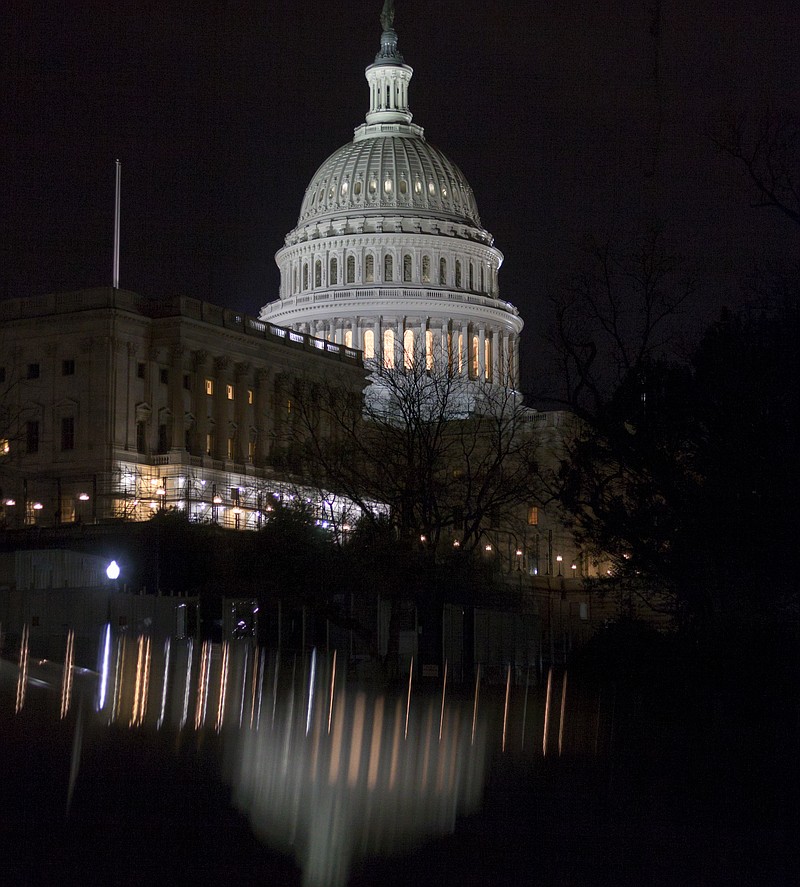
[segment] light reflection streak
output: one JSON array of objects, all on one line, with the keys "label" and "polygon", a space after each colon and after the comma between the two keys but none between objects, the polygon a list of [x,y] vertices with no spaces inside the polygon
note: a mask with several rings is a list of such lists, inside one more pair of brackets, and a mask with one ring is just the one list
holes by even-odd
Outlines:
[{"label": "light reflection streak", "polygon": [[204,641],[201,648],[197,695],[194,726],[195,730],[199,730],[205,723],[207,703],[208,699],[208,689],[210,677],[211,641]]},{"label": "light reflection streak", "polygon": [[308,698],[306,722],[305,733],[307,737],[310,731],[314,697],[314,693],[316,670],[316,647],[312,650],[308,692]]},{"label": "light reflection streak", "polygon": [[263,681],[266,668],[266,650],[262,649],[260,657],[260,665],[258,689],[258,705],[256,721],[256,729],[260,729],[261,711],[263,696]]},{"label": "light reflection streak", "polygon": [[130,727],[139,726],[143,724],[148,704],[151,649],[151,641],[149,636],[140,635],[137,640],[137,656],[132,713],[129,723]]},{"label": "light reflection streak", "polygon": [[406,710],[405,727],[404,738],[407,738],[408,734],[409,717],[411,704],[412,679],[413,675],[414,658],[412,655],[410,662]]},{"label": "light reflection streak", "polygon": [[104,627],[102,638],[102,654],[100,672],[100,676],[96,706],[96,711],[100,712],[105,706],[108,683],[109,665],[112,638],[111,635],[111,626],[109,622]]},{"label": "light reflection streak", "polygon": [[61,697],[60,717],[63,720],[70,710],[73,685],[74,651],[74,630],[69,629],[67,633],[65,656],[62,674]]},{"label": "light reflection streak", "polygon": [[559,727],[558,748],[559,757],[562,755],[564,729],[566,710],[567,686],[567,671],[565,670],[562,680],[562,684],[561,705]]},{"label": "light reflection streak", "polygon": [[543,728],[542,749],[543,756],[546,757],[547,753],[548,738],[550,714],[550,710],[552,687],[552,665],[548,671],[545,706],[545,711]]},{"label": "light reflection streak", "polygon": [[121,703],[124,668],[126,653],[126,638],[123,636],[118,639],[117,646],[117,653],[115,665],[114,691],[111,718],[111,722],[115,722],[119,713]]},{"label": "light reflection streak", "polygon": [[230,645],[227,641],[222,644],[222,659],[220,671],[220,679],[215,729],[218,734],[221,730],[224,722],[225,707],[229,672]]},{"label": "light reflection streak", "polygon": [[186,675],[184,689],[183,703],[181,717],[179,726],[182,731],[188,720],[190,696],[191,680],[193,660],[193,650],[194,644],[191,638],[188,641]]},{"label": "light reflection streak", "polygon": [[166,707],[168,692],[168,682],[171,648],[171,638],[166,638],[164,646],[164,666],[160,713],[157,722],[156,727],[160,730],[164,723],[166,712]]},{"label": "light reflection streak", "polygon": [[333,713],[334,695],[336,675],[337,656],[337,652],[335,649],[333,653],[330,687],[330,695],[328,711],[328,718],[327,731],[329,735],[331,731],[331,722]]},{"label": "light reflection streak", "polygon": [[511,666],[510,663],[507,667],[507,674],[505,698],[503,719],[502,742],[502,751],[505,752],[507,731],[508,715],[510,695],[511,679]]},{"label": "light reflection streak", "polygon": [[441,743],[442,737],[442,729],[444,718],[446,693],[448,669],[448,663],[447,659],[445,661],[443,679],[442,694],[441,709],[439,725],[439,740]]},{"label": "light reflection streak", "polygon": [[29,657],[29,627],[27,623],[23,626],[20,646],[20,650],[16,691],[15,713],[18,714],[24,707],[27,689],[28,679]]},{"label": "light reflection streak", "polygon": [[471,736],[471,742],[474,744],[477,721],[479,694],[481,674],[481,666],[479,662],[476,671],[476,677],[473,712]]}]

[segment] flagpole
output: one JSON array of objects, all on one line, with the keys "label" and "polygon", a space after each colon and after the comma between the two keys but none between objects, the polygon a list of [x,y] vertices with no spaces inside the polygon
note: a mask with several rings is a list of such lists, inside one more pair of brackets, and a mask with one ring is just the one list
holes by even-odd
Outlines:
[{"label": "flagpole", "polygon": [[120,210],[121,188],[121,164],[119,159],[116,159],[115,164],[116,171],[115,194],[114,228],[113,267],[113,289],[119,289],[119,264],[120,242]]}]

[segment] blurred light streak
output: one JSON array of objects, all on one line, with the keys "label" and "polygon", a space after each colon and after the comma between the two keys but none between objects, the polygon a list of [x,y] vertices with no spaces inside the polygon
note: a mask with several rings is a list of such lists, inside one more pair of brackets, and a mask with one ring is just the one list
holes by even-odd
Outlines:
[{"label": "blurred light streak", "polygon": [[151,641],[149,636],[139,635],[137,642],[137,655],[136,672],[134,688],[134,697],[131,717],[129,723],[130,727],[139,726],[143,724],[148,703],[149,691],[149,679],[151,652]]},{"label": "blurred light streak", "polygon": [[507,667],[507,676],[505,698],[503,719],[502,740],[502,751],[505,752],[507,731],[508,716],[511,682],[511,663]]},{"label": "blurred light streak", "polygon": [[19,713],[22,709],[25,703],[28,678],[29,652],[29,627],[27,623],[23,626],[21,639],[16,694],[15,713]]},{"label": "blurred light streak", "polygon": [[331,723],[333,712],[336,673],[337,657],[337,652],[335,649],[333,653],[330,689],[327,731],[329,735],[331,731]]},{"label": "blurred light streak", "polygon": [[120,710],[123,687],[125,658],[126,658],[126,637],[119,637],[117,644],[117,652],[115,666],[115,672],[114,691],[111,721],[115,722],[118,716]]},{"label": "blurred light streak", "polygon": [[442,731],[444,718],[446,694],[448,667],[448,660],[445,658],[442,693],[441,708],[439,724],[439,740],[441,743],[442,737]]},{"label": "blurred light streak", "polygon": [[210,675],[211,643],[207,640],[202,643],[200,658],[200,663],[194,726],[197,731],[205,724]]},{"label": "blurred light streak", "polygon": [[312,648],[311,663],[308,690],[308,699],[306,719],[305,734],[307,737],[310,731],[313,707],[315,681],[316,673],[316,648]]},{"label": "blurred light streak", "polygon": [[102,647],[102,654],[96,706],[96,711],[101,712],[105,705],[108,683],[111,643],[111,626],[109,622],[104,627],[101,641]]},{"label": "blurred light streak", "polygon": [[543,757],[546,757],[547,752],[550,712],[551,697],[552,689],[552,665],[548,671],[548,675],[546,692],[545,711],[543,728],[542,749]]},{"label": "blurred light streak", "polygon": [[407,740],[408,730],[410,710],[412,683],[414,660],[413,655],[411,658],[410,664],[406,710],[404,739],[405,737]]},{"label": "blurred light streak", "polygon": [[258,697],[256,723],[256,730],[260,728],[261,711],[263,698],[263,681],[266,670],[266,650],[262,648],[260,656],[260,663],[258,687]]},{"label": "blurred light streak", "polygon": [[230,659],[230,644],[226,640],[222,645],[222,659],[220,671],[220,680],[215,727],[217,734],[221,731],[224,721],[225,708],[229,673]]},{"label": "blurred light streak", "polygon": [[193,662],[193,639],[190,638],[187,646],[187,663],[183,703],[179,729],[183,729],[188,721],[191,681],[191,677]]},{"label": "blurred light streak", "polygon": [[524,751],[527,714],[530,672],[530,665],[528,665],[526,671],[526,679],[524,699],[521,738],[521,751]]},{"label": "blurred light streak", "polygon": [[565,669],[562,680],[562,686],[561,703],[559,729],[558,746],[558,751],[560,757],[562,753],[564,729],[566,712],[567,686],[567,672]]},{"label": "blurred light streak", "polygon": [[478,662],[476,673],[476,677],[473,712],[471,735],[471,743],[474,745],[476,729],[478,708],[481,671],[481,666]]},{"label": "blurred light streak", "polygon": [[364,692],[360,692],[356,695],[350,744],[350,754],[348,774],[348,783],[351,787],[357,784],[360,770],[365,723],[365,712],[366,698]]},{"label": "blurred light streak", "polygon": [[74,629],[69,629],[67,633],[65,653],[62,676],[60,717],[63,720],[69,712],[71,704],[73,681],[74,653]]},{"label": "blurred light streak", "polygon": [[168,690],[168,682],[171,648],[171,638],[166,638],[164,645],[164,666],[160,713],[157,721],[156,728],[160,730],[163,725],[165,719]]},{"label": "blurred light streak", "polygon": [[384,699],[382,696],[375,700],[373,711],[372,736],[368,769],[368,789],[373,792],[377,785],[380,760],[381,745],[383,738],[383,727]]}]

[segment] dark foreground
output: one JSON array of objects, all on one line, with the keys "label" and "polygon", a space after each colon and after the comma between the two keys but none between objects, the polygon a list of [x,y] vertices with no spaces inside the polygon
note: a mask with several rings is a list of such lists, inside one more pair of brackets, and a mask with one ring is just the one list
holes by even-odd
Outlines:
[{"label": "dark foreground", "polygon": [[[362,861],[353,868],[350,885],[437,885],[632,885],[794,885],[800,882],[794,748],[739,761],[731,750],[706,747],[700,753],[679,747],[649,755],[644,749],[621,748],[605,761],[495,755],[481,813],[459,823],[455,833],[403,856]],[[291,857],[263,846],[253,837],[246,820],[233,809],[220,774],[217,737],[206,735],[184,739],[126,731],[85,734],[81,764],[68,815],[66,809],[74,723],[58,721],[31,706],[18,717],[5,705],[0,712],[0,883],[11,885],[271,884],[300,885],[302,875]]]}]

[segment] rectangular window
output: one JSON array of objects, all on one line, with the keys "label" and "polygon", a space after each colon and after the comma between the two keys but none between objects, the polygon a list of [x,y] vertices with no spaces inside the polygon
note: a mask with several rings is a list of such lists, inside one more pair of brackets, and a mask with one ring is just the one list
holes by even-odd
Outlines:
[{"label": "rectangular window", "polygon": [[230,384],[226,384],[226,395],[228,400],[234,400],[234,386]]},{"label": "rectangular window", "polygon": [[250,463],[254,462],[256,449],[256,445],[255,441],[249,441],[248,446],[248,459]]},{"label": "rectangular window", "polygon": [[254,402],[254,393],[252,389],[248,389],[247,392],[247,403],[251,406]]},{"label": "rectangular window", "polygon": [[528,514],[527,521],[528,525],[533,526],[538,525],[539,521],[539,515],[537,506],[531,505],[528,509]]},{"label": "rectangular window", "polygon": [[34,379],[38,379],[40,375],[40,367],[39,363],[30,363],[27,367],[27,379],[31,380]]},{"label": "rectangular window", "polygon": [[210,379],[205,379],[205,386],[206,394],[210,396],[214,394],[214,382]]},{"label": "rectangular window", "polygon": [[162,454],[167,453],[170,445],[168,433],[168,428],[167,424],[159,424],[158,429],[158,448],[157,453]]},{"label": "rectangular window", "polygon": [[6,368],[4,367],[0,367],[0,384],[5,383],[6,379]]},{"label": "rectangular window", "polygon": [[8,438],[0,438],[0,457],[8,455],[10,451],[10,444]]},{"label": "rectangular window", "polygon": [[61,450],[66,451],[73,450],[75,446],[75,437],[74,433],[75,429],[74,417],[70,416],[61,418]]},{"label": "rectangular window", "polygon": [[64,359],[62,362],[62,375],[67,376],[74,375],[75,371],[75,363],[74,359]]},{"label": "rectangular window", "polygon": [[37,453],[39,449],[39,421],[28,421],[26,424],[26,452],[29,454]]},{"label": "rectangular window", "polygon": [[233,487],[230,491],[230,495],[231,501],[234,505],[240,505],[240,491],[238,487]]},{"label": "rectangular window", "polygon": [[141,379],[145,379],[146,365],[144,362],[137,362],[137,377]]},{"label": "rectangular window", "polygon": [[136,449],[138,453],[146,453],[146,440],[145,421],[138,421],[136,424]]},{"label": "rectangular window", "polygon": [[183,387],[186,391],[191,390],[191,383],[189,374],[184,374],[183,379]]},{"label": "rectangular window", "polygon": [[227,439],[227,458],[230,460],[234,459],[235,445],[235,440],[232,436]]},{"label": "rectangular window", "polygon": [[159,372],[160,380],[161,384],[168,384],[169,378],[169,372],[168,368],[161,367]]},{"label": "rectangular window", "polygon": [[184,444],[186,452],[191,452],[192,448],[192,430],[189,428],[185,430],[185,437]]},{"label": "rectangular window", "polygon": [[213,434],[207,432],[206,439],[206,454],[212,457],[214,445],[214,439]]}]

